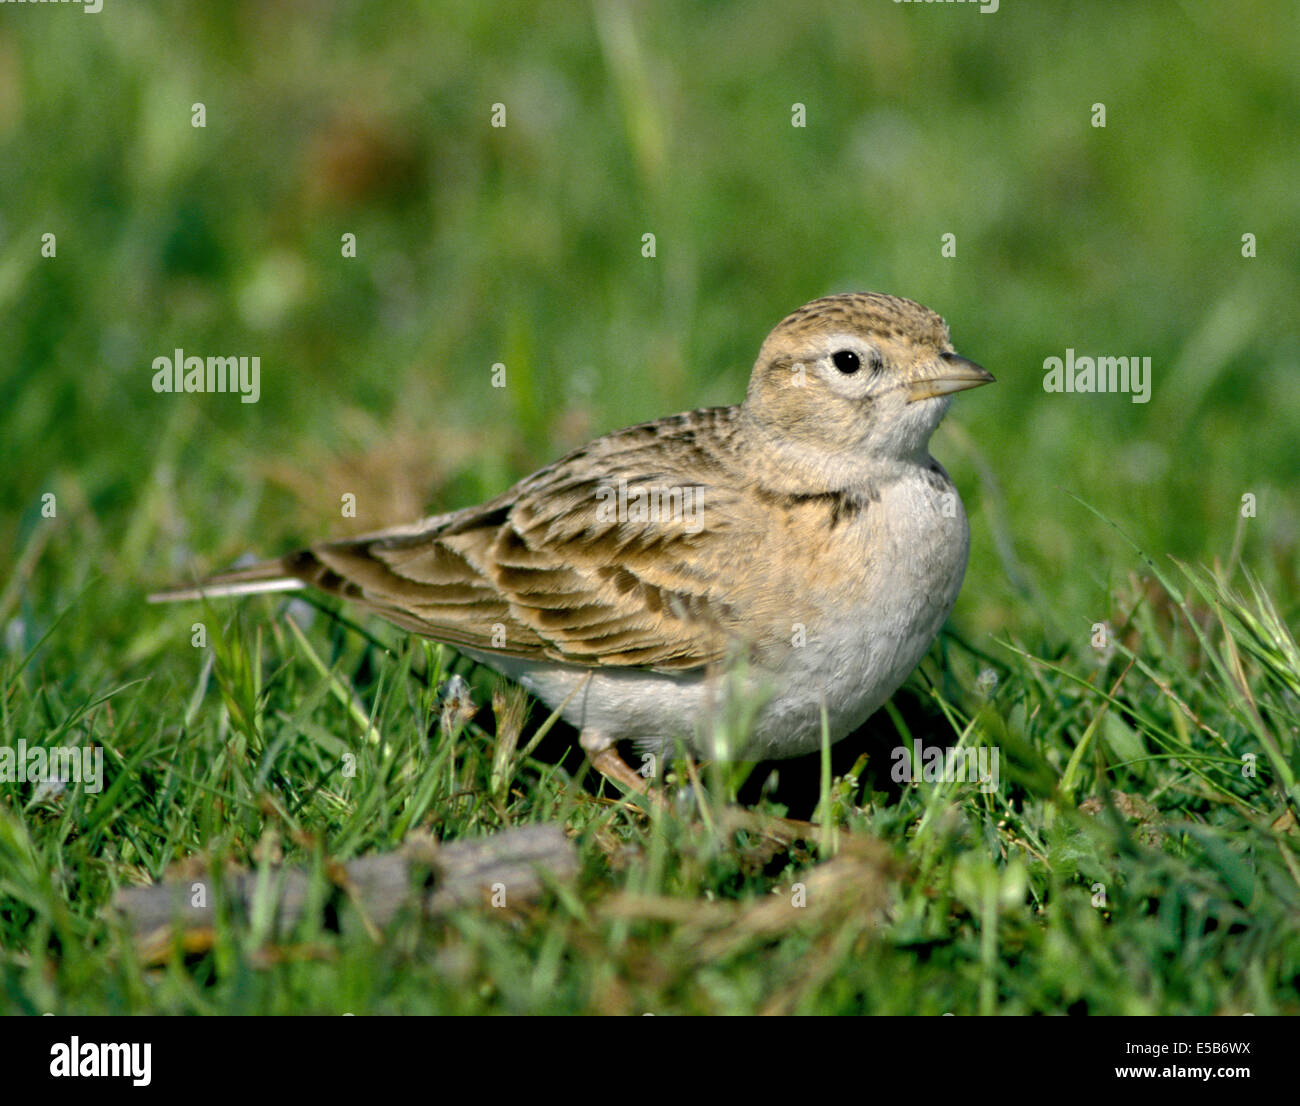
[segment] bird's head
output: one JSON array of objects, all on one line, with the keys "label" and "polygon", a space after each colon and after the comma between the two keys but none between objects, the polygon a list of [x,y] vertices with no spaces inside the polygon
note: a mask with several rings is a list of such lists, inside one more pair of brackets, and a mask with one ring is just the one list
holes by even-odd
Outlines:
[{"label": "bird's head", "polygon": [[772,331],[759,351],[743,408],[760,432],[809,453],[821,452],[846,461],[852,456],[904,460],[924,454],[930,437],[949,406],[952,393],[994,381],[992,374],[954,353],[945,322],[938,314],[913,301],[877,293],[848,293],[813,300],[786,317]]}]

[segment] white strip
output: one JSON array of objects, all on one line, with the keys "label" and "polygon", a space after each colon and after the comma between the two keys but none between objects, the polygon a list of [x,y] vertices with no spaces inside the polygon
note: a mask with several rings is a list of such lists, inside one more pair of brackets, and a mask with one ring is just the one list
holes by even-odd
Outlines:
[{"label": "white strip", "polygon": [[191,601],[203,598],[221,598],[262,593],[302,590],[307,585],[295,578],[278,578],[274,579],[242,582],[215,583],[188,589],[178,589],[152,594],[148,597],[148,602],[155,603],[178,601]]}]

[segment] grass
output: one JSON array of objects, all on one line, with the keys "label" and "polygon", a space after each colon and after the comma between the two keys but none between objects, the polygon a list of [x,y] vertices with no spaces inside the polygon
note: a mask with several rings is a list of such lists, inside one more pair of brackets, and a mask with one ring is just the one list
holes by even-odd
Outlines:
[{"label": "grass", "polygon": [[[0,368],[0,548],[12,550],[0,592],[0,746],[102,746],[104,790],[0,782],[0,1008],[8,1012],[1297,1013],[1299,608],[1297,337],[1295,23],[1273,2],[1221,12],[1007,5],[987,18],[963,5],[883,5],[868,18],[828,5],[770,8],[608,5],[503,20],[479,4],[407,11],[341,2],[309,27],[277,4],[113,6],[97,17],[63,6],[7,5],[0,33],[0,307],[8,336]],[[476,502],[594,433],[690,406],[737,401],[764,330],[800,301],[850,286],[907,294],[943,311],[959,350],[993,369],[999,385],[961,398],[933,444],[972,513],[972,564],[950,628],[890,707],[824,757],[730,769],[680,762],[670,809],[659,813],[600,789],[562,725],[453,653],[336,609],[262,598],[235,605],[146,608],[146,592],[232,560]],[[278,933],[267,915],[223,917],[210,947],[147,960],[105,912],[117,888],[156,879],[199,855],[254,869],[282,860],[312,870],[320,894],[328,862],[392,849],[415,828],[461,839],[532,821],[560,821],[577,844],[582,875],[535,904],[458,911],[436,926],[403,921],[380,942],[348,912]],[[1042,362],[1069,349],[1152,356],[1152,402],[1043,393]],[[176,349],[261,356],[262,400],[151,392],[151,358]],[[897,748],[997,748],[1000,787],[893,779]],[[780,842],[737,822],[736,809],[817,822],[800,840]],[[439,690],[453,673],[470,680],[479,713],[445,721]],[[1087,124],[1096,101],[1109,106],[1105,130]],[[790,127],[791,103],[807,105],[808,128]],[[487,126],[495,102],[510,110],[506,129]],[[207,104],[208,127],[190,127],[193,102]]]},{"label": "grass", "polygon": [[[817,822],[836,831],[788,845],[731,824],[732,802],[759,781],[715,770],[660,813],[583,786],[580,757],[500,756],[494,733],[532,731],[518,694],[499,693],[478,722],[443,724],[437,689],[454,664],[451,652],[392,635],[393,647],[325,617],[261,599],[238,612],[204,611],[211,648],[192,650],[192,681],[110,681],[102,668],[59,679],[33,656],[4,663],[4,743],[102,744],[108,787],[35,798],[14,785],[0,819],[0,892],[6,1005],[27,1012],[668,1012],[1293,1013],[1300,962],[1300,867],[1296,835],[1300,651],[1262,588],[1240,595],[1205,570],[1155,564],[1159,582],[1136,583],[1102,648],[1092,655],[1042,656],[1006,640],[992,666],[955,641],[886,720],[835,750],[838,769],[814,789]],[[116,888],[157,878],[195,853],[251,868],[280,857],[325,876],[320,861],[394,849],[417,826],[454,840],[544,819],[563,822],[581,849],[582,878],[543,901],[508,913],[465,909],[432,929],[412,920],[377,942],[353,917],[328,930],[318,917],[285,934],[256,919],[227,918],[204,955],[172,954],[148,965],[102,910]],[[990,795],[971,783],[894,783],[892,747],[914,741],[999,748],[1002,786]],[[779,817],[792,812],[767,767],[752,809]],[[191,614],[172,613],[176,639],[187,637]],[[801,784],[792,803],[811,801]]]}]

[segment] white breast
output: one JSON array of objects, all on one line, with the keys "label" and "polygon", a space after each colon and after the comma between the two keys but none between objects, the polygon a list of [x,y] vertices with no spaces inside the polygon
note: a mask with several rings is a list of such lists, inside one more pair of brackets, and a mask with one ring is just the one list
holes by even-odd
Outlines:
[{"label": "white breast", "polygon": [[872,558],[870,600],[834,610],[803,649],[792,650],[777,677],[784,691],[759,718],[749,757],[789,757],[820,748],[822,703],[826,709],[830,741],[837,741],[862,724],[907,678],[931,646],[955,602],[964,575],[969,549],[969,529],[960,500],[944,478],[945,489],[920,474],[881,487],[881,499],[858,523],[864,555]]}]

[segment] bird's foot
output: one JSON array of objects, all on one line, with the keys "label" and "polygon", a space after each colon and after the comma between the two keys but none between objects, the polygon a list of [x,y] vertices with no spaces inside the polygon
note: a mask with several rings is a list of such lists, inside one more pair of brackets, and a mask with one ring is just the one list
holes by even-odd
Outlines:
[{"label": "bird's foot", "polygon": [[650,780],[633,769],[623,758],[618,751],[616,743],[604,737],[583,733],[579,742],[593,765],[604,777],[620,787],[637,794],[651,794],[649,790]]}]

